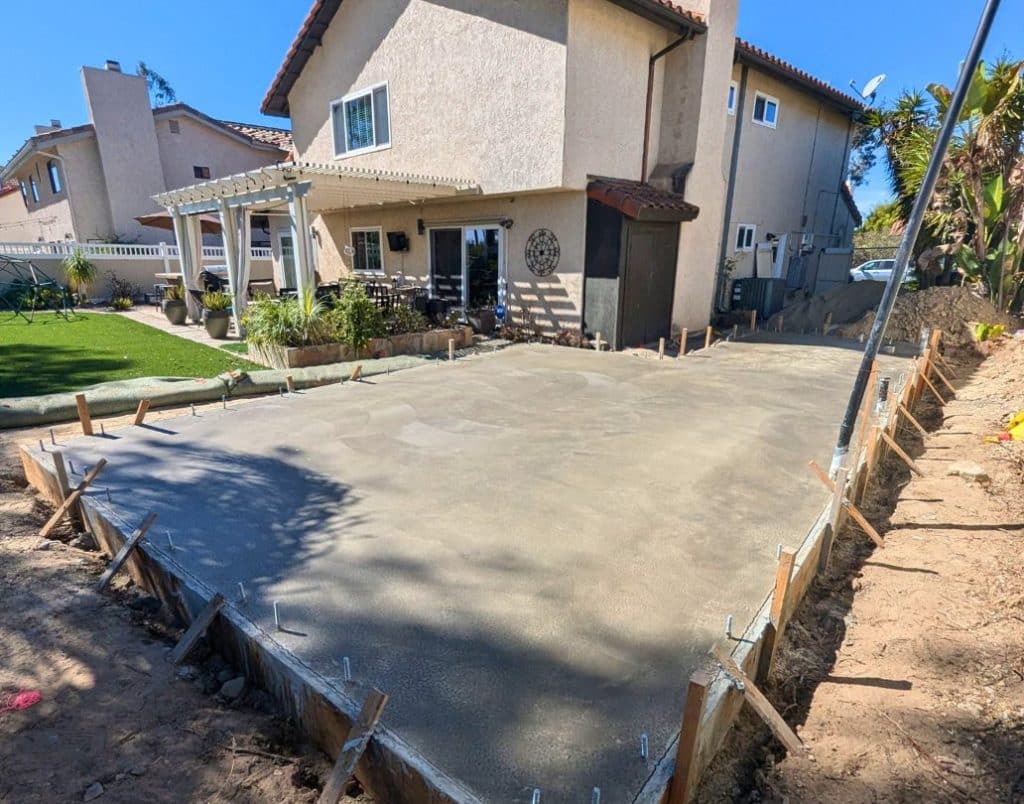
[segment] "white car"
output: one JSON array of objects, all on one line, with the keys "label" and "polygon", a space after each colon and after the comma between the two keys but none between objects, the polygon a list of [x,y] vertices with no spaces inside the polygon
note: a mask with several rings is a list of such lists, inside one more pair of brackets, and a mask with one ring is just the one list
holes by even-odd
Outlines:
[{"label": "white car", "polygon": [[[867,261],[850,270],[849,278],[850,282],[869,281],[888,282],[895,265],[895,259],[880,259]],[[916,278],[909,264],[903,279],[903,283],[915,280]]]}]

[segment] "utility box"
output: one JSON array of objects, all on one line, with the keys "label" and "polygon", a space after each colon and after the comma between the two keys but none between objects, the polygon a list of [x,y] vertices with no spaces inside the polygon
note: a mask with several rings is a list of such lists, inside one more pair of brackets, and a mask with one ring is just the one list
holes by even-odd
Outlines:
[{"label": "utility box", "polygon": [[734,280],[732,288],[732,310],[756,310],[760,319],[765,320],[769,317],[783,308],[785,300],[786,286],[786,279],[764,278],[743,278]]}]

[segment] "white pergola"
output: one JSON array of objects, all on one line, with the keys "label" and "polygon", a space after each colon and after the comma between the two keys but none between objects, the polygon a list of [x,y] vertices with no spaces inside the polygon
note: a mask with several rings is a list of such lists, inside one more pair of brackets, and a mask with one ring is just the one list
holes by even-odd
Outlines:
[{"label": "white pergola", "polygon": [[[251,264],[251,239],[250,216],[255,213],[287,213],[293,236],[297,287],[301,299],[307,289],[314,289],[314,265],[310,215],[363,207],[377,207],[392,204],[415,203],[432,199],[479,194],[478,184],[467,180],[349,167],[344,165],[290,162],[200,183],[153,196],[156,202],[167,209],[172,218],[179,248],[183,286],[189,290],[198,290],[199,275],[202,270],[202,238],[199,216],[210,213],[219,214],[221,220],[229,289],[234,300],[233,311],[236,329],[240,332],[239,319],[246,306]],[[194,304],[187,293],[192,314]]]}]

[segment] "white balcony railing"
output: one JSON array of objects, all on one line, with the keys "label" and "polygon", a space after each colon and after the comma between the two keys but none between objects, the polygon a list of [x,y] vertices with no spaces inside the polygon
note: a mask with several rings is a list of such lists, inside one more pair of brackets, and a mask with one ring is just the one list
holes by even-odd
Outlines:
[{"label": "white balcony railing", "polygon": [[[62,259],[80,250],[85,256],[91,259],[134,260],[150,259],[164,261],[172,259],[177,261],[179,255],[178,246],[161,243],[156,245],[79,243],[66,241],[56,242],[0,242],[0,255],[41,259]],[[224,248],[217,246],[203,246],[203,260],[225,260]],[[268,260],[272,258],[272,248],[254,246],[251,250],[251,260]]]}]

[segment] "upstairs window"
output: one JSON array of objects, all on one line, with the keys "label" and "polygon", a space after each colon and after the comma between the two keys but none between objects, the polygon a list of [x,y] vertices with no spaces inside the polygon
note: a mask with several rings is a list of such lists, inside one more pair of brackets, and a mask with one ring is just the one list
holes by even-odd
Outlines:
[{"label": "upstairs window", "polygon": [[775,128],[777,124],[779,102],[777,98],[758,92],[755,96],[753,112],[753,122],[771,128]]},{"label": "upstairs window", "polygon": [[40,197],[39,198],[38,186],[36,182],[34,177],[30,176],[29,179],[29,185],[32,198],[34,203],[39,203]]},{"label": "upstairs window", "polygon": [[56,162],[51,160],[47,164],[47,169],[52,192],[54,195],[59,194],[62,190],[62,186],[59,173],[59,170]]},{"label": "upstairs window", "polygon": [[390,117],[388,85],[385,83],[343,98],[330,104],[335,154],[338,158],[390,147]]},{"label": "upstairs window", "polygon": [[727,103],[727,113],[730,115],[736,115],[736,105],[738,90],[738,86],[737,82],[733,81],[729,84]]},{"label": "upstairs window", "polygon": [[735,252],[748,252],[754,250],[756,235],[756,225],[746,224],[739,224],[735,244]]},{"label": "upstairs window", "polygon": [[211,175],[210,168],[207,166],[194,166],[194,177],[198,179],[210,179]]},{"label": "upstairs window", "polygon": [[169,121],[169,132],[176,135],[180,133],[180,125],[178,120],[173,120],[173,119]]},{"label": "upstairs window", "polygon": [[360,273],[383,273],[382,250],[382,229],[377,227],[351,229],[351,243],[354,251],[353,258],[353,271]]},{"label": "upstairs window", "polygon": [[23,179],[19,181],[21,196],[26,203],[28,199],[28,194],[25,181]]}]

